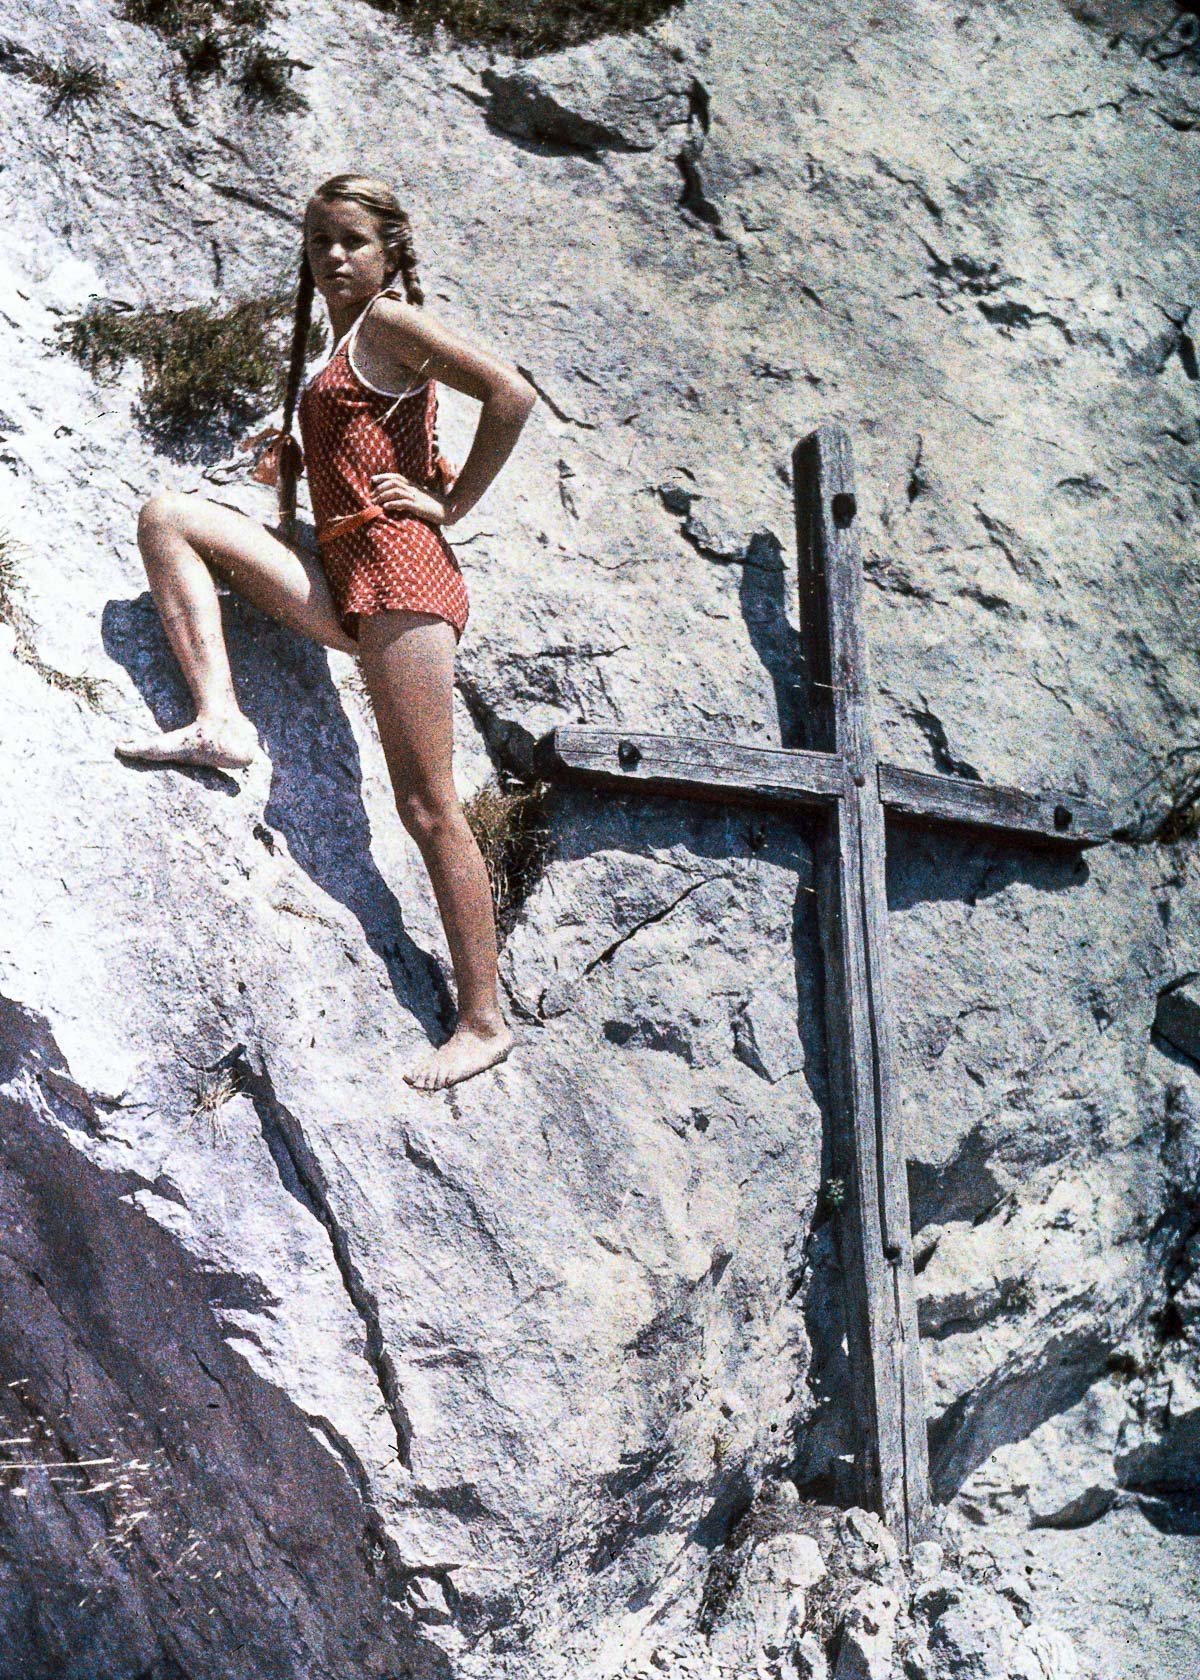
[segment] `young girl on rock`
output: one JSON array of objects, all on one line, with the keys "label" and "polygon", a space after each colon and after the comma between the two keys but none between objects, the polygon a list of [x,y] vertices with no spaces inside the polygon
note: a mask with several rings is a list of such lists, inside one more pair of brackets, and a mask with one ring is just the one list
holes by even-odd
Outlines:
[{"label": "young girl on rock", "polygon": [[[274,529],[195,494],[159,492],[143,508],[137,535],[153,597],[196,704],[196,719],[186,728],[117,746],[125,757],[231,768],[247,765],[259,749],[255,728],[240,708],[232,684],[214,575],[289,628],[360,659],[402,821],[425,860],[449,944],[458,996],[458,1022],[449,1042],[421,1057],[403,1076],[417,1088],[436,1090],[491,1067],[508,1053],[512,1040],[497,999],[495,925],[487,871],[457,798],[452,772],[453,658],[469,612],[463,577],[443,532],[477,504],[511,452],[537,396],[515,369],[432,320],[424,311],[408,217],[385,183],[342,174],[320,185],[307,206],[283,428],[270,450],[282,521]],[[473,444],[457,477],[436,448],[436,379],[483,404]],[[300,394],[314,289],[326,302],[335,344],[329,358]],[[295,541],[295,490],[302,462],[308,469],[319,552],[310,555]],[[303,456],[291,433],[298,397]]]}]

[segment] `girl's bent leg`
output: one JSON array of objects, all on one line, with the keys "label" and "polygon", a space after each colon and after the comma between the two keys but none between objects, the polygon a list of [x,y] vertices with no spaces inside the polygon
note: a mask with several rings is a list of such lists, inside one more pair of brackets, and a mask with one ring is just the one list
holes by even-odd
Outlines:
[{"label": "girl's bent leg", "polygon": [[361,660],[401,818],[418,846],[427,867],[449,946],[458,996],[458,1021],[450,1041],[422,1058],[404,1074],[409,1083],[424,1089],[440,1089],[495,1064],[507,1054],[513,1039],[501,1013],[497,996],[495,923],[490,886],[484,862],[459,803],[453,780],[453,680],[455,636],[452,626],[431,614],[385,611],[359,619]]},{"label": "girl's bent leg", "polygon": [[343,651],[356,652],[356,644],[343,632],[319,562],[298,553],[249,517],[195,495],[166,492],[152,497],[143,510],[137,534],[150,586],[169,642],[179,661],[196,704],[196,721],[184,729],[124,742],[116,748],[120,755],[159,762],[188,762],[232,768],[249,764],[258,745],[256,731],[237,703],[229,667],[214,570],[240,594],[292,629]]}]

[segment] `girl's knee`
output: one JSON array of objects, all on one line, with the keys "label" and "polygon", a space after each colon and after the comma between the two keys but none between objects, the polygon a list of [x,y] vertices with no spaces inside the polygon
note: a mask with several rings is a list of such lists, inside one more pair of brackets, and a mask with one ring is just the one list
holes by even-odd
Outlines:
[{"label": "girl's knee", "polygon": [[461,807],[454,791],[445,792],[412,788],[397,794],[396,805],[402,824],[413,839],[419,844],[432,842],[453,830],[462,819]]},{"label": "girl's knee", "polygon": [[144,505],[140,513],[137,532],[139,547],[144,554],[161,537],[178,533],[183,529],[187,518],[189,497],[179,492],[162,490],[153,494]]}]

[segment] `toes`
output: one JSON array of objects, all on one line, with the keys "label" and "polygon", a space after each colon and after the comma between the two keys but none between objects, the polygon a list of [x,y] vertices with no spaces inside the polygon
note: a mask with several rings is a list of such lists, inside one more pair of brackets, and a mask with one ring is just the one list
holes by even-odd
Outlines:
[{"label": "toes", "polygon": [[437,1051],[405,1070],[401,1077],[413,1088],[425,1091],[439,1091],[481,1072],[503,1060],[511,1047],[512,1039],[497,1049],[474,1045],[468,1036],[456,1043],[453,1039]]}]

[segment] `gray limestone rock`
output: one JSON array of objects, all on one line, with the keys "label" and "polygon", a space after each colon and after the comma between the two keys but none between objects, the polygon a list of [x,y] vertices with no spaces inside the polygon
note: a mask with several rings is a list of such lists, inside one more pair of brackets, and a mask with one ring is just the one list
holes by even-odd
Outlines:
[{"label": "gray limestone rock", "polygon": [[899,1601],[893,1589],[869,1583],[856,1589],[843,1613],[834,1680],[888,1680],[891,1670]]},{"label": "gray limestone rock", "polygon": [[654,149],[671,127],[687,125],[690,79],[677,58],[653,38],[609,38],[506,69],[484,68],[480,78],[489,95],[485,112],[493,129],[511,136],[591,153],[611,151],[638,152]]}]

